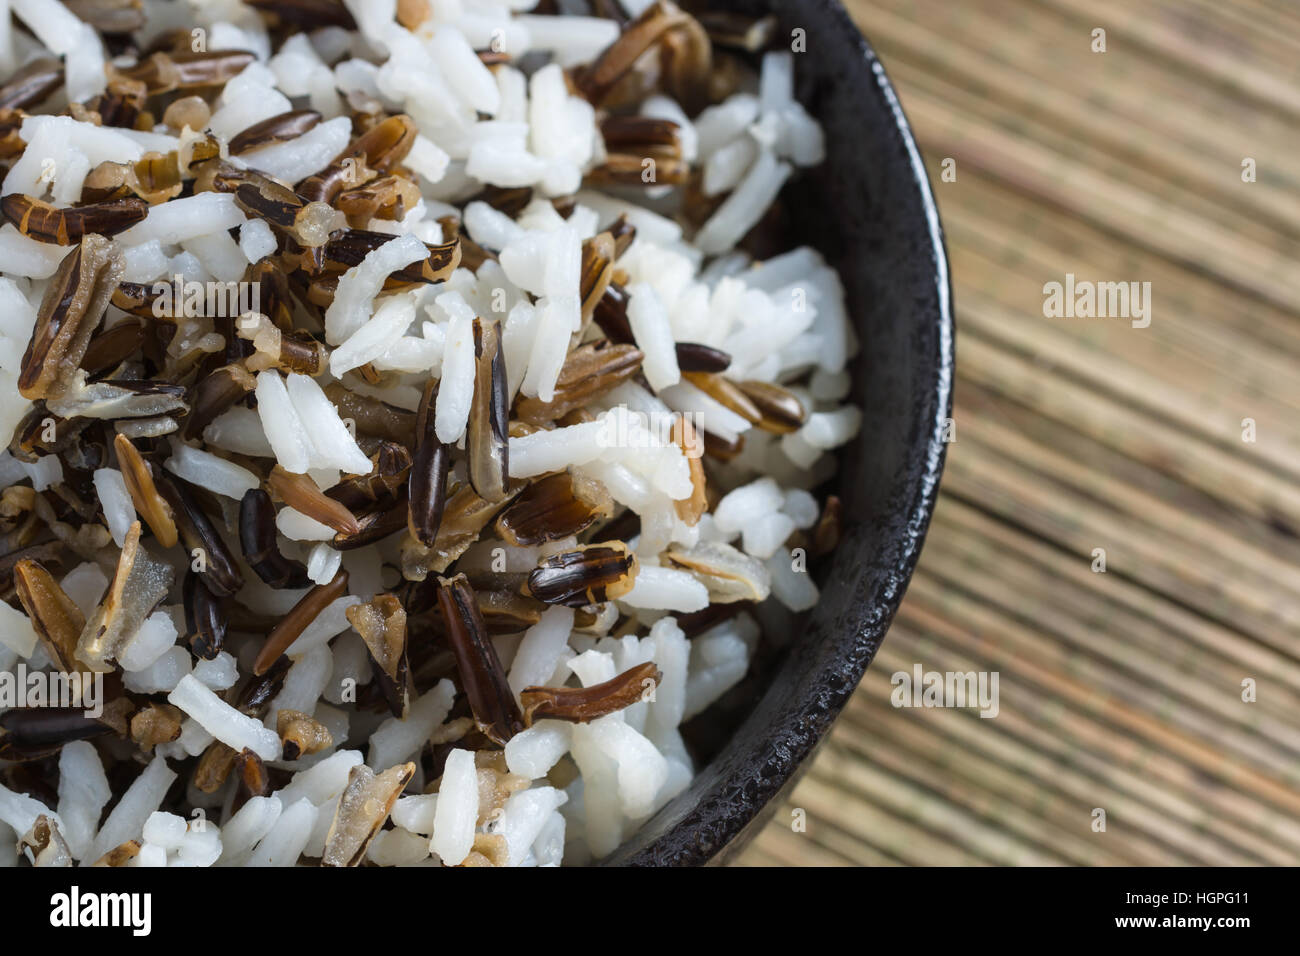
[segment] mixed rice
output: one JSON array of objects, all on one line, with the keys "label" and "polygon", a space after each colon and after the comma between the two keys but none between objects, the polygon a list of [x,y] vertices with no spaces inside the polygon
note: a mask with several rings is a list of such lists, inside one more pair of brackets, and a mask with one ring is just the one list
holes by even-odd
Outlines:
[{"label": "mixed rice", "polygon": [[681,728],[743,680],[761,643],[790,639],[784,623],[819,599],[807,562],[835,546],[839,502],[813,497],[860,423],[845,365],[856,349],[837,275],[810,247],[770,254],[779,192],[795,170],[822,162],[823,132],[792,95],[797,54],[773,22],[634,0],[0,0],[0,212],[0,535],[0,866],[558,865],[604,858],[690,783],[696,765]]}]

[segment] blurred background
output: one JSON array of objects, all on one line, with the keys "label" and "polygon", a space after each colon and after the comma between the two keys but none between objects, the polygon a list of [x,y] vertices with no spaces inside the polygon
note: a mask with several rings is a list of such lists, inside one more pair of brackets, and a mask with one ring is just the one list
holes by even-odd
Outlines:
[{"label": "blurred background", "polygon": [[[1286,0],[850,0],[845,4],[887,67],[924,154],[947,234],[958,322],[955,424],[940,500],[915,578],[876,661],[793,795],[738,860],[744,865],[1151,864],[1300,864],[1300,192],[1300,5]],[[975,709],[894,709],[891,674],[925,670],[999,672],[999,714],[983,720]],[[1150,326],[1136,329],[1127,318],[1046,318],[1043,285],[1077,280],[1150,283]]]}]

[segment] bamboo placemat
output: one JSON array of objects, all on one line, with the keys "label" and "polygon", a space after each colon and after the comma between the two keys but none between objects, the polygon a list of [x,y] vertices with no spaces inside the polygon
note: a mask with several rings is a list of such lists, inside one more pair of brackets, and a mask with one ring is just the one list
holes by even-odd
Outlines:
[{"label": "bamboo placemat", "polygon": [[[1300,7],[1278,0],[849,0],[850,10],[885,62],[925,154],[947,232],[959,323],[955,429],[938,509],[915,578],[880,654],[805,778],[739,862],[746,864],[1300,864],[1300,263]],[[895,709],[890,676],[918,664],[935,671],[998,671],[1000,712],[990,720],[969,709]],[[1125,318],[1045,318],[1043,286],[1068,274],[1096,282],[1151,282],[1151,324],[1137,329]],[[956,181],[941,179],[945,158],[955,159]],[[1093,52],[1096,28],[1105,30],[1106,52]],[[1106,572],[1093,571],[1097,548],[1105,550]],[[1242,701],[1246,679],[1254,680],[1256,700]],[[1242,181],[1247,159],[1254,160],[1255,182]],[[1097,808],[1105,810],[1106,830],[1094,830]]]}]

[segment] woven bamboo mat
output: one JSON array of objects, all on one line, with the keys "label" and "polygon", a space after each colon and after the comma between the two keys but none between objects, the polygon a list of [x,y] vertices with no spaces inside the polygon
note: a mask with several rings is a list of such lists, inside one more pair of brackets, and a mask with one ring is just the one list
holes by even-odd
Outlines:
[{"label": "woven bamboo mat", "polygon": [[[1280,0],[850,0],[851,13],[882,55],[930,167],[948,238],[959,321],[955,429],[938,509],[915,578],[882,650],[809,773],[739,862],[750,865],[885,864],[1300,864],[1300,161],[1300,6]],[[928,671],[998,671],[1000,712],[986,720],[971,709],[895,709],[890,677],[919,663]],[[1043,285],[1070,273],[1080,280],[1150,282],[1150,327],[1121,318],[1045,318]],[[944,159],[955,159],[956,180],[941,181]],[[1093,52],[1095,28],[1105,29],[1106,52]],[[1094,549],[1105,549],[1106,571],[1094,571]],[[1242,181],[1245,160],[1254,160],[1255,182]],[[1245,680],[1254,681],[1255,701],[1243,701]]]}]

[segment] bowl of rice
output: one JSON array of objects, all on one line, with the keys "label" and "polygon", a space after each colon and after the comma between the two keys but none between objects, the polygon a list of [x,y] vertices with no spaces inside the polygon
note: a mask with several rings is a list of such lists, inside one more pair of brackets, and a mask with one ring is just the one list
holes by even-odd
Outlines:
[{"label": "bowl of rice", "polygon": [[725,860],[794,778],[869,665],[909,580],[936,495],[949,413],[953,334],[942,238],[922,163],[881,65],[838,4],[513,0],[9,0],[13,28],[0,32],[0,432],[0,866],[425,866],[692,865]]}]

